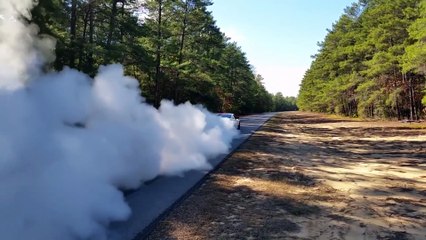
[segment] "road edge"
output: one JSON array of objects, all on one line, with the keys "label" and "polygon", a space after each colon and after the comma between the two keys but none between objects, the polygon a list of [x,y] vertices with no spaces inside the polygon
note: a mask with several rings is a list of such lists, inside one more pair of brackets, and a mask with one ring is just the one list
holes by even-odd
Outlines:
[{"label": "road edge", "polygon": [[276,112],[275,114],[270,117],[263,123],[249,134],[249,136],[243,141],[234,149],[227,154],[220,162],[207,173],[197,182],[190,188],[164,211],[157,217],[146,227],[139,233],[134,237],[133,236],[132,240],[146,239],[149,234],[153,231],[158,222],[159,222],[169,215],[172,210],[185,200],[197,189],[202,185],[211,174],[219,169],[226,160],[228,160],[231,155],[239,149],[241,145],[248,141],[252,136],[256,132],[280,112]]}]

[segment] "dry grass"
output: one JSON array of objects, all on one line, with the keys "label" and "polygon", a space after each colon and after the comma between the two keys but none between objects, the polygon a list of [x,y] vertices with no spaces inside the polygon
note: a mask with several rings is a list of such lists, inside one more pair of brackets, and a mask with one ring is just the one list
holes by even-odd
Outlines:
[{"label": "dry grass", "polygon": [[426,131],[418,128],[407,128],[404,123],[351,121],[350,119],[331,118],[321,115],[296,112],[279,114],[257,132],[215,172],[209,176],[206,182],[157,225],[147,239],[391,239],[426,239],[426,147]]}]

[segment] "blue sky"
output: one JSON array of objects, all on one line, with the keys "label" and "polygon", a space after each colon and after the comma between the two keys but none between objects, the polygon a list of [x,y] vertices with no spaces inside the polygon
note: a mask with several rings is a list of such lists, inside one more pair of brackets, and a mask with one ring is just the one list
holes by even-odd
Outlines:
[{"label": "blue sky", "polygon": [[337,21],[343,13],[345,7],[350,5],[355,0],[235,0],[213,0],[213,5],[209,8],[222,31],[240,46],[247,55],[249,61],[255,67],[256,71],[264,77],[264,83],[267,90],[272,93],[281,92],[286,96],[297,96],[300,83],[305,72],[309,67],[312,60],[310,56],[316,54],[318,49],[317,42],[324,40],[327,28],[331,29],[333,23]]}]

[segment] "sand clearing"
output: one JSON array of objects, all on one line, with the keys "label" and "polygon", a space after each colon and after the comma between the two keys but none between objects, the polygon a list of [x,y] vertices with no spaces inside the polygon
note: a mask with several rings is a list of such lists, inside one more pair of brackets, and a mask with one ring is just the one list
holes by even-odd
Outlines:
[{"label": "sand clearing", "polygon": [[426,129],[426,125],[394,122],[372,121],[357,121],[349,119],[330,118],[323,115],[298,112],[279,113],[257,132],[214,173],[210,175],[206,182],[157,224],[147,239],[349,239],[378,239],[387,240],[426,239]]}]

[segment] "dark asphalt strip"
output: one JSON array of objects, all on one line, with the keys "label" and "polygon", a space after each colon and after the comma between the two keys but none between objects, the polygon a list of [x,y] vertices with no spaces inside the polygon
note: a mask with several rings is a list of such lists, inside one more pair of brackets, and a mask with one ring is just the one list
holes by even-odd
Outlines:
[{"label": "dark asphalt strip", "polygon": [[[179,205],[193,193],[197,189],[204,183],[211,174],[221,167],[224,162],[239,149],[241,145],[248,141],[255,132],[257,131],[273,118],[276,115],[274,114],[267,120],[256,128],[257,129],[252,130],[248,137],[223,158],[223,160],[219,163],[211,170],[206,174],[194,185],[189,189],[178,199],[169,207],[155,219],[146,227],[138,234],[136,236],[133,240],[139,240],[146,239],[149,235],[154,229],[156,225],[166,217],[173,209]],[[155,181],[156,178],[152,180]]]}]

